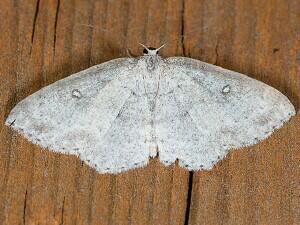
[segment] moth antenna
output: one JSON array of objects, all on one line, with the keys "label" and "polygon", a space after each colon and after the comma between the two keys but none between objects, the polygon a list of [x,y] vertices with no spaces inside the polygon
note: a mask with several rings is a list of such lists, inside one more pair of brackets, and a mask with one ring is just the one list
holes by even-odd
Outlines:
[{"label": "moth antenna", "polygon": [[137,43],[140,45],[146,49],[148,50],[146,51],[151,51],[143,44],[141,43]]},{"label": "moth antenna", "polygon": [[127,55],[131,58],[134,58],[132,54],[131,53],[130,49],[128,47],[126,50]]},{"label": "moth antenna", "polygon": [[[107,34],[115,33],[115,29],[107,29],[100,26],[96,25],[81,23],[76,23],[75,25],[86,27],[93,29],[100,30]],[[119,33],[119,37],[120,36],[125,39],[128,37],[123,34]]]},{"label": "moth antenna", "polygon": [[[184,33],[186,34],[179,34],[177,35],[173,38],[167,41],[168,43],[169,44],[175,41],[178,43],[181,42],[183,42],[185,37],[198,31],[202,28],[198,25],[200,24],[195,23],[195,24],[191,26],[187,32]],[[101,30],[105,33],[114,33],[115,31],[115,29],[107,29],[102,27],[98,25],[87,24],[83,23],[77,23],[74,25],[77,25],[90,28],[93,29],[97,29]],[[122,39],[126,39],[128,37],[121,33],[119,35]],[[148,50],[149,50],[146,46],[140,43],[138,43],[142,46]],[[131,31],[139,29],[139,27],[137,27]],[[159,49],[163,47],[165,45],[164,43]]]},{"label": "moth antenna", "polygon": [[166,45],[166,43],[164,44],[157,49],[156,48],[156,52],[157,52]]},{"label": "moth antenna", "polygon": [[177,36],[168,41],[168,43],[173,43],[171,42],[177,41],[177,43],[180,42],[184,41],[183,39],[187,37],[187,36],[196,32],[200,30],[202,28],[197,24],[194,25],[190,28],[188,32],[185,32],[185,34],[180,34]]}]

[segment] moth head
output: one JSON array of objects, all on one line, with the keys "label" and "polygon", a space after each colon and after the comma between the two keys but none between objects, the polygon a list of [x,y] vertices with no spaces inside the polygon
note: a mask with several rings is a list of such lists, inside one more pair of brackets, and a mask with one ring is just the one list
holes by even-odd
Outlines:
[{"label": "moth head", "polygon": [[139,44],[144,47],[143,52],[144,55],[158,55],[160,49],[164,47],[165,45],[165,44],[159,47],[160,48],[147,47],[144,45],[140,43]]}]

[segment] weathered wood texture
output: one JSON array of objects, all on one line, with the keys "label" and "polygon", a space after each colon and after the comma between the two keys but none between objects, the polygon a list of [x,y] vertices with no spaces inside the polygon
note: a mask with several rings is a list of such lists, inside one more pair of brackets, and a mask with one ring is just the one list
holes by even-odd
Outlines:
[{"label": "weathered wood texture", "polygon": [[3,125],[6,116],[17,102],[46,85],[95,64],[126,55],[126,48],[130,48],[134,54],[140,54],[139,42],[153,46],[168,44],[162,52],[163,56],[184,55],[247,74],[275,87],[287,95],[298,109],[300,102],[300,0],[251,0],[169,1],[153,0],[149,1],[129,0],[0,0],[0,7],[0,195],[0,224],[160,224],[300,224],[300,168],[300,116],[298,115],[268,139],[253,147],[231,153],[211,171],[190,173],[176,166],[164,167],[154,160],[146,168],[138,169],[117,175],[99,175],[75,157],[56,154],[43,150],[27,141]]}]

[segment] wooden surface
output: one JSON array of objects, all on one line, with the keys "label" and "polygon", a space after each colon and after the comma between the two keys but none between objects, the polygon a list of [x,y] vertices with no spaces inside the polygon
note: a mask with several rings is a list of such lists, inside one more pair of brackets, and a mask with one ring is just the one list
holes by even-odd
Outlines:
[{"label": "wooden surface", "polygon": [[154,0],[148,1],[129,0],[0,0],[0,176],[0,224],[73,224],[155,224],[160,225],[228,224],[300,224],[300,125],[299,114],[268,139],[253,147],[232,152],[211,171],[190,173],[176,165],[165,167],[153,159],[149,166],[117,175],[99,175],[75,157],[56,154],[43,150],[27,141],[3,125],[5,118],[17,102],[46,85],[95,64],[126,55],[127,47],[136,55],[142,54],[138,42],[157,47],[167,41],[167,45],[162,52],[162,56],[183,55],[198,59],[249,75],[278,89],[289,97],[298,110],[300,103],[300,0],[226,0],[196,1]]}]

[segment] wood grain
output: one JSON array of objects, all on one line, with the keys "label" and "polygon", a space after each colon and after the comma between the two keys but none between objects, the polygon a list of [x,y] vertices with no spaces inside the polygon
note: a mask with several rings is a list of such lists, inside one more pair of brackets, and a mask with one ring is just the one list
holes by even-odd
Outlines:
[{"label": "wood grain", "polygon": [[165,167],[153,159],[147,167],[116,175],[104,175],[98,174],[75,157],[57,154],[43,150],[32,144],[3,125],[5,118],[16,103],[44,86],[90,66],[115,58],[126,56],[127,47],[136,55],[142,54],[138,41],[151,46],[159,46],[167,41],[167,45],[162,52],[162,56],[183,55],[198,59],[249,75],[276,88],[289,97],[298,110],[300,103],[300,2],[296,0],[268,0],[264,1],[222,0],[201,1],[191,0],[180,1],[170,0],[162,1],[115,0],[1,0],[0,5],[0,144],[0,224],[177,224],[300,224],[300,168],[300,116],[298,115],[268,139],[257,145],[240,151],[233,151],[211,171],[190,173],[176,165]]}]

